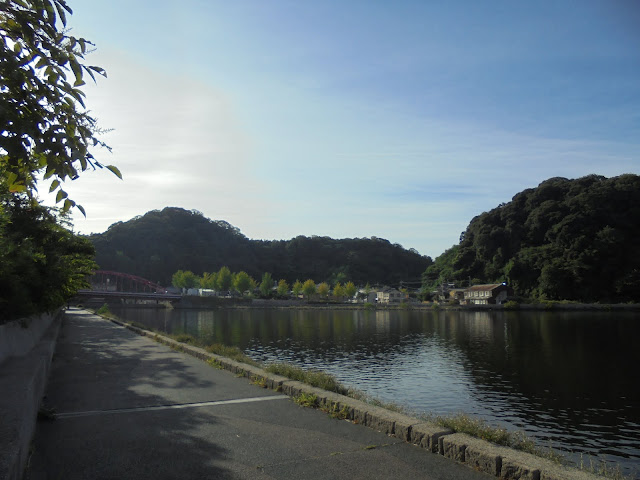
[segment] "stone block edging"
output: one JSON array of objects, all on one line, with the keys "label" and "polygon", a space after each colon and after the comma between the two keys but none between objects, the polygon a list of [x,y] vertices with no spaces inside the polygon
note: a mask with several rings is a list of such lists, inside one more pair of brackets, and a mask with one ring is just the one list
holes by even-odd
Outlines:
[{"label": "stone block edging", "polygon": [[451,430],[432,423],[379,407],[342,395],[321,389],[268,372],[260,368],[239,362],[208,352],[201,348],[179,342],[163,335],[148,331],[119,320],[104,317],[141,335],[149,337],[172,348],[216,365],[236,375],[245,377],[267,388],[279,391],[291,397],[296,397],[302,394],[315,395],[318,407],[331,412],[340,412],[344,418],[413,444],[430,452],[439,454],[476,470],[507,480],[602,480],[603,477],[579,469],[564,466],[547,459],[499,445],[461,433],[455,433]]}]

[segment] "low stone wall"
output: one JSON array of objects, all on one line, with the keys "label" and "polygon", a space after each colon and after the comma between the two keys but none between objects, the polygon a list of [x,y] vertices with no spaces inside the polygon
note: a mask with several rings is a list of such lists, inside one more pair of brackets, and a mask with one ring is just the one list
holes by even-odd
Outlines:
[{"label": "low stone wall", "polygon": [[53,321],[62,312],[58,311],[53,314],[44,314],[13,321],[0,325],[0,365],[6,360],[11,357],[24,355],[30,351],[42,337]]},{"label": "low stone wall", "polygon": [[18,325],[19,331],[11,327],[0,332],[0,337],[10,332],[18,345],[13,348],[6,348],[7,342],[3,342],[4,360],[0,365],[0,408],[1,415],[0,426],[0,480],[17,480],[22,478],[28,457],[30,444],[35,432],[37,414],[46,384],[60,326],[62,317],[61,313],[41,319],[32,318],[28,329]]},{"label": "low stone wall", "polygon": [[602,480],[602,477],[577,469],[563,466],[549,460],[530,454],[503,447],[463,434],[457,433],[432,423],[381,408],[346,396],[316,388],[284,377],[269,373],[262,369],[210,353],[203,349],[178,342],[165,336],[144,330],[118,320],[110,320],[135,332],[205,361],[212,361],[218,366],[239,376],[244,376],[255,382],[293,397],[303,394],[315,395],[320,408],[333,412],[339,412],[344,418],[411,443],[428,452],[439,454],[477,470],[503,479],[544,480]]}]

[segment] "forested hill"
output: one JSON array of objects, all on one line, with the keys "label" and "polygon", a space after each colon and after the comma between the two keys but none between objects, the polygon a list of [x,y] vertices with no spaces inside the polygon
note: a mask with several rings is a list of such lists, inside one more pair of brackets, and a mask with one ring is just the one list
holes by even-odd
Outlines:
[{"label": "forested hill", "polygon": [[446,279],[466,286],[469,278],[476,282],[508,281],[515,289],[517,295],[539,299],[613,302],[640,301],[640,176],[628,174],[611,178],[593,175],[577,179],[552,178],[543,182],[536,188],[528,189],[514,196],[512,201],[474,218],[462,236],[460,242],[442,255],[424,273],[425,286],[431,286]]},{"label": "forested hill", "polygon": [[167,207],[161,211],[152,211],[126,222],[115,223],[103,234],[94,234],[89,237],[96,249],[96,261],[101,269],[133,274],[170,286],[172,274],[179,270],[189,270],[199,275],[205,272],[215,272],[225,265],[233,272],[245,271],[257,280],[267,271],[276,279],[284,279],[291,283],[298,279],[302,281],[310,278],[317,282],[352,281],[357,284],[384,284],[397,286],[401,281],[419,281],[421,274],[433,262],[430,258],[379,238],[332,239],[327,237],[311,237],[299,236],[291,240],[273,241],[250,240],[228,222],[207,219],[199,212]]}]

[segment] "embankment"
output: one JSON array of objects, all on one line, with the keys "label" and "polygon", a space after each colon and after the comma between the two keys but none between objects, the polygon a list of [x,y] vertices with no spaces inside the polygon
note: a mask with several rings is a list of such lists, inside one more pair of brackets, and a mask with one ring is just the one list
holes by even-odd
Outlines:
[{"label": "embankment", "polygon": [[208,352],[204,349],[178,342],[170,338],[157,333],[148,331],[119,320],[109,319],[141,335],[149,337],[174,349],[186,353],[239,376],[246,377],[255,384],[279,391],[293,397],[305,395],[314,399],[315,406],[342,418],[352,421],[411,443],[433,454],[438,454],[482,472],[504,479],[549,480],[594,480],[602,478],[588,472],[564,466],[550,460],[490,443],[464,434],[458,433],[421,419],[394,412],[339,394],[323,390],[267,372],[260,368],[242,363]]}]

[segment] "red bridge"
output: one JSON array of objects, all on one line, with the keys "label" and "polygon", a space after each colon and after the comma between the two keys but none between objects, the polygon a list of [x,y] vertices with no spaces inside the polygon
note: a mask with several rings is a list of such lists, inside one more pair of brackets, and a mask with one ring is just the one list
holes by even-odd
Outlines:
[{"label": "red bridge", "polygon": [[85,302],[100,304],[105,302],[112,301],[127,303],[142,301],[144,303],[166,301],[174,302],[179,301],[182,297],[178,294],[169,294],[166,288],[156,283],[135,275],[112,271],[98,270],[90,279],[91,289],[85,289],[77,291],[76,298]]},{"label": "red bridge", "polygon": [[158,284],[138,276],[129,274],[112,271],[98,270],[94,274],[90,280],[92,287],[92,291],[97,292],[117,292],[140,293],[146,293],[167,294],[167,289]]}]

